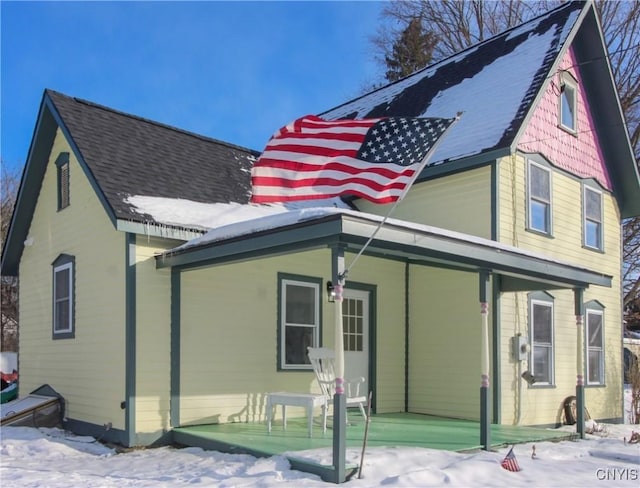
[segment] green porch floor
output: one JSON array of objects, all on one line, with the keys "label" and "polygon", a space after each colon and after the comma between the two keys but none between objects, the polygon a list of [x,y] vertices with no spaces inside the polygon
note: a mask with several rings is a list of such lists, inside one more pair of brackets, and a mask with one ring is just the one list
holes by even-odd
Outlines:
[{"label": "green porch floor", "polygon": [[[283,431],[281,420],[275,421],[270,435],[264,423],[237,423],[204,425],[174,428],[173,433],[174,441],[181,444],[228,452],[248,453],[258,456],[269,456],[311,449],[331,448],[333,430],[329,427],[324,435],[318,417],[314,417],[313,438],[308,437],[306,418],[287,418],[287,429]],[[369,426],[368,447],[395,446],[419,447],[454,451],[480,450],[480,424],[477,422],[406,413],[373,415]],[[575,438],[575,433],[550,429],[517,426],[491,425],[491,448],[517,443],[565,440]],[[362,447],[365,423],[360,415],[354,412],[349,414],[349,424],[346,430],[346,444],[348,448]]]}]

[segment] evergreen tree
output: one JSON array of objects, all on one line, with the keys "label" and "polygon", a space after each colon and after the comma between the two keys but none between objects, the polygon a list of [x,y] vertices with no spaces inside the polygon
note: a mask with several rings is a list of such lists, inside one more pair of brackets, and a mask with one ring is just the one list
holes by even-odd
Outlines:
[{"label": "evergreen tree", "polygon": [[421,20],[416,17],[411,20],[400,36],[393,44],[390,54],[385,55],[385,61],[387,69],[385,76],[387,80],[391,82],[407,76],[415,71],[425,67],[430,63],[438,39],[433,33],[424,30]]}]

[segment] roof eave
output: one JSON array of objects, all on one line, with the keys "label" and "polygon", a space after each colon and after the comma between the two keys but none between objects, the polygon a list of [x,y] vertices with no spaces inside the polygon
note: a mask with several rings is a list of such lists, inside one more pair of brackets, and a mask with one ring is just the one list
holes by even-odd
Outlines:
[{"label": "roof eave", "polygon": [[57,123],[50,110],[44,102],[45,94],[39,108],[38,115],[19,186],[9,228],[2,251],[1,272],[2,276],[17,276],[20,261],[24,247],[24,242],[27,237],[38,196],[57,129]]},{"label": "roof eave", "polygon": [[[611,287],[612,277],[594,271],[519,251],[471,237],[466,239],[447,231],[437,232],[389,224],[382,226],[366,253],[385,258],[436,266],[451,266],[471,272],[487,270],[507,277],[510,290],[523,289],[586,288],[591,285]],[[156,268],[177,267],[181,269],[191,269],[253,259],[340,244],[348,251],[358,252],[380,223],[377,219],[343,214],[333,214],[317,219],[300,222],[281,227],[167,252],[156,257]]]}]

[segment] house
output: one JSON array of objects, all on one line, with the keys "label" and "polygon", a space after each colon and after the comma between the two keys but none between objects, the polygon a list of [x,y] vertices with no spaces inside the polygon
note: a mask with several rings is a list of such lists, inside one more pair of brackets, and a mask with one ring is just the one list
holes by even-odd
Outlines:
[{"label": "house", "polygon": [[[353,199],[323,202],[324,206],[249,206],[250,168],[258,153],[50,91],[45,91],[2,261],[2,273],[20,276],[20,375],[25,392],[47,382],[66,398],[68,427],[130,445],[145,445],[164,439],[174,426],[264,420],[265,395],[271,391],[315,391],[314,380],[306,355],[306,345],[334,345],[333,304],[327,300],[327,288],[346,270],[343,336],[347,376],[365,376],[374,412],[412,412],[481,421],[481,444],[489,446],[490,424],[560,425],[564,400],[574,395],[598,421],[622,420],[621,220],[640,214],[640,180],[623,119],[595,10],[590,2],[568,2],[550,12],[400,80],[320,114],[327,119],[391,116],[449,116],[464,112],[402,202],[380,228],[390,207]],[[578,418],[578,432],[584,433],[583,419]]]}]

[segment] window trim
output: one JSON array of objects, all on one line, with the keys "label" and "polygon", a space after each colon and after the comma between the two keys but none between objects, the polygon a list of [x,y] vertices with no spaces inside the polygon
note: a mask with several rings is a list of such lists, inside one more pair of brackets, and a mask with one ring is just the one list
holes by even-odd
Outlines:
[{"label": "window trim", "polygon": [[[67,254],[60,254],[52,263],[52,340],[75,338],[75,257]],[[69,306],[69,321],[68,326],[62,329],[57,327],[57,317],[56,282],[56,273],[69,269],[69,294],[68,298]]]},{"label": "window trim", "polygon": [[[594,387],[600,387],[605,386],[605,327],[604,306],[599,302],[594,300],[585,304],[584,333],[584,355],[585,359],[584,364],[585,386]],[[600,315],[601,319],[601,343],[600,348],[591,348],[589,344],[589,315]],[[592,349],[600,351],[600,369],[599,380],[594,382],[589,380],[589,353]]]},{"label": "window trim", "polygon": [[70,206],[70,175],[69,152],[61,152],[58,156],[55,162],[57,169],[57,210],[60,211]]},{"label": "window trim", "polygon": [[[552,169],[529,158],[527,160],[527,175],[526,198],[527,211],[526,214],[526,230],[548,237],[552,237],[553,233],[553,177],[552,179],[553,173]],[[532,180],[531,169],[533,166],[548,173],[549,179],[549,197],[548,202],[533,197],[531,187]],[[532,202],[542,202],[546,204],[548,224],[548,230],[542,230],[534,227],[532,221]]]},{"label": "window trim", "polygon": [[[577,135],[578,130],[577,123],[578,93],[578,82],[569,72],[565,71],[561,73],[560,87],[560,91],[558,99],[558,121],[559,127],[573,135]],[[563,110],[564,104],[563,102],[565,98],[569,99],[573,109],[572,114],[572,127],[565,125],[563,118]],[[572,95],[570,98],[565,95],[566,93],[565,87],[568,87],[572,91]]]},{"label": "window trim", "polygon": [[[582,234],[582,243],[584,248],[602,252],[604,251],[604,207],[603,192],[591,185],[583,183],[582,188],[582,225],[583,229]],[[600,213],[598,222],[599,226],[598,234],[599,246],[593,246],[587,243],[587,221],[597,222],[587,217],[587,190],[600,195]]]},{"label": "window trim", "polygon": [[536,382],[529,386],[534,388],[545,387],[555,387],[555,322],[554,318],[555,312],[554,302],[555,300],[553,296],[545,292],[533,292],[528,294],[528,312],[529,338],[530,350],[528,360],[529,369],[535,378],[536,374],[534,360],[536,344],[534,340],[534,330],[535,326],[533,322],[533,309],[535,305],[547,307],[551,309],[551,326],[550,337],[551,335],[550,351],[548,355],[550,363],[549,366],[549,381],[545,382],[539,381],[536,377]]},{"label": "window trim", "polygon": [[310,326],[314,328],[313,339],[313,347],[319,347],[321,344],[322,330],[322,308],[323,304],[322,300],[323,280],[319,278],[307,276],[284,273],[278,273],[278,294],[277,298],[278,302],[277,327],[277,371],[308,371],[312,370],[312,364],[301,364],[289,365],[285,364],[286,334],[285,336],[286,286],[290,284],[309,287],[315,289],[315,297],[316,303],[314,320],[316,325]]}]

